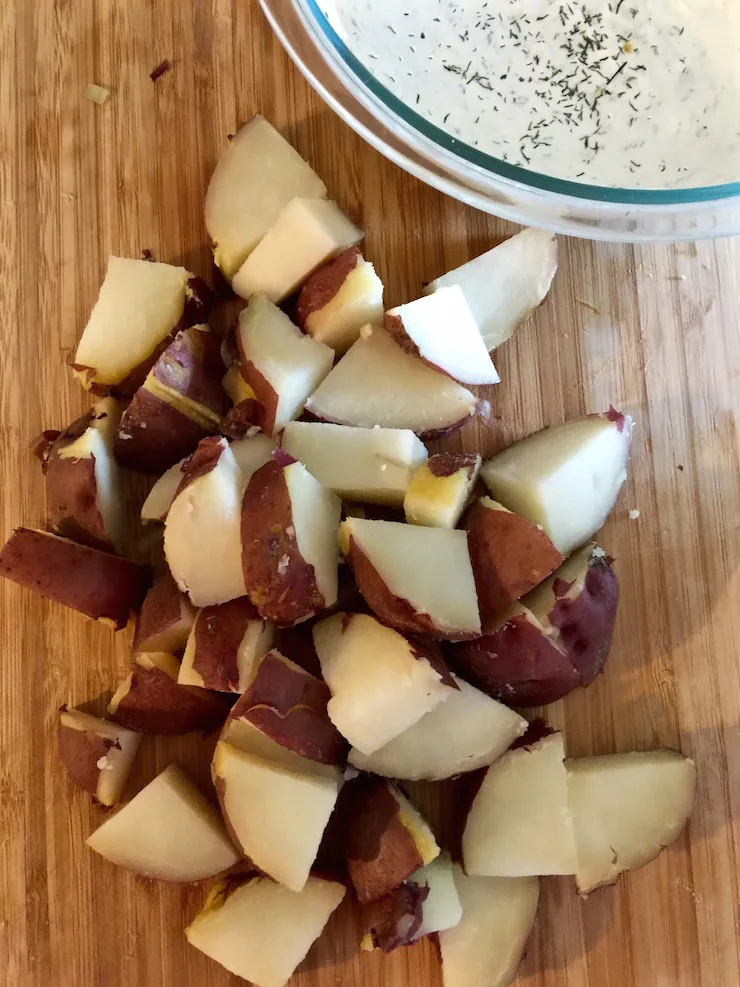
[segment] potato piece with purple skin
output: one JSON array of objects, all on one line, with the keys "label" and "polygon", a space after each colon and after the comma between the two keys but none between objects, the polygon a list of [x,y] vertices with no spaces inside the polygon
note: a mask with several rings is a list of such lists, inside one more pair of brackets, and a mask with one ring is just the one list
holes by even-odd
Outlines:
[{"label": "potato piece with purple skin", "polygon": [[176,654],[184,649],[193,625],[196,612],[185,595],[181,593],[169,572],[155,583],[145,597],[137,620],[133,643],[134,652],[165,652]]},{"label": "potato piece with purple skin", "polygon": [[164,653],[137,654],[133,660],[131,673],[121,682],[108,707],[108,714],[112,720],[136,732],[160,735],[175,735],[197,730],[209,730],[223,723],[229,708],[222,696],[207,690],[177,684],[179,663],[173,655]]},{"label": "potato piece with purple skin", "polygon": [[398,789],[387,780],[365,776],[352,783],[354,787],[353,815],[347,834],[347,858],[349,874],[359,900],[363,904],[376,901],[400,886],[410,875],[439,856],[440,850],[428,825],[418,812]]},{"label": "potato piece with purple skin", "polygon": [[[266,739],[306,760],[326,765],[342,765],[346,763],[347,743],[329,719],[326,708],[331,696],[329,688],[322,680],[313,676],[274,649],[264,657],[250,685],[232,710],[229,719],[233,722],[239,720],[253,728]],[[253,749],[252,753],[262,756],[262,750]],[[244,749],[243,745],[233,740],[236,746]],[[239,733],[232,728],[231,734]]]},{"label": "potato piece with purple skin", "polygon": [[116,724],[77,710],[69,710],[65,705],[60,712],[58,739],[59,756],[72,781],[90,793],[101,805],[110,806],[118,801],[126,782],[141,740],[141,735]]},{"label": "potato piece with purple skin", "polygon": [[499,620],[498,625],[478,640],[456,644],[449,648],[447,656],[451,666],[462,677],[493,698],[513,707],[544,705],[556,701],[569,693],[582,682],[580,674],[567,653],[550,637],[534,614],[521,604],[516,603]]},{"label": "potato piece with purple skin", "polygon": [[315,272],[302,287],[296,306],[296,317],[299,327],[316,339],[329,346],[342,356],[359,337],[361,329],[366,325],[382,325],[384,287],[372,264],[365,260],[358,248],[352,247]]},{"label": "potato piece with purple skin", "polygon": [[541,622],[549,636],[563,648],[580,674],[584,685],[588,685],[602,672],[609,653],[617,614],[619,594],[618,580],[609,557],[594,544],[590,544],[572,556],[553,576],[527,596],[523,602]]},{"label": "potato piece with purple skin", "polygon": [[542,529],[487,497],[481,497],[470,509],[465,517],[464,526],[468,533],[469,550],[478,593],[482,624],[484,631],[495,626],[498,619],[508,608],[550,575],[562,564],[563,558]]},{"label": "potato piece with purple skin", "polygon": [[469,453],[440,453],[430,457],[415,473],[408,488],[404,501],[405,520],[410,524],[446,528],[456,528],[478,476],[481,464],[481,455]]},{"label": "potato piece with purple skin", "polygon": [[57,533],[92,547],[124,553],[127,540],[126,503],[119,470],[113,455],[114,438],[121,415],[121,405],[112,398],[104,398],[38,452],[45,478],[51,525]]},{"label": "potato piece with purple skin", "polygon": [[151,571],[148,567],[44,531],[18,527],[0,553],[0,575],[45,597],[97,620],[112,623],[117,631],[126,626],[132,613],[138,612],[151,581]]},{"label": "potato piece with purple skin", "polygon": [[136,393],[122,417],[115,443],[115,456],[119,464],[127,468],[150,474],[161,473],[191,453],[201,440],[216,431],[201,420],[196,421],[167,401],[150,391],[145,384]]},{"label": "potato piece with purple skin", "polygon": [[261,617],[247,596],[226,603],[201,609],[194,620],[178,675],[179,684],[197,686],[217,691],[243,693],[248,686],[260,661],[272,646],[275,628]]},{"label": "potato piece with purple skin", "polygon": [[190,327],[181,331],[157,360],[148,378],[149,389],[193,417],[210,419],[217,428],[228,407],[229,401],[222,382],[225,367],[221,354],[221,342],[218,336],[204,325]]},{"label": "potato piece with purple skin", "polygon": [[337,536],[341,514],[341,503],[333,493],[325,488],[298,462],[278,450],[274,460],[255,472],[248,484],[242,503],[241,534],[244,581],[247,593],[263,617],[279,626],[287,626],[306,619],[336,603],[338,590],[338,561]]}]

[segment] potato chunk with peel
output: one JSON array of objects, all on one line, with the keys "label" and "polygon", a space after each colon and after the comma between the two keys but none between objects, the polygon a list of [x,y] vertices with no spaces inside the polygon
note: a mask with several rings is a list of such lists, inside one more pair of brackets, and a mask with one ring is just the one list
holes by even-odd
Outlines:
[{"label": "potato chunk with peel", "polygon": [[695,762],[672,749],[568,759],[567,764],[570,809],[573,818],[577,855],[576,881],[579,892],[585,895],[605,884],[612,884],[621,873],[643,866],[676,840],[685,826],[693,808],[696,778]]},{"label": "potato chunk with peel", "polygon": [[222,873],[239,861],[239,854],[230,841],[218,812],[181,770],[173,763],[115,814],[107,819],[87,840],[87,845],[109,861],[143,876],[171,882],[184,883],[199,881]]},{"label": "potato chunk with peel", "polygon": [[60,713],[58,737],[59,756],[71,779],[95,797],[102,805],[110,806],[118,801],[127,779],[142,736],[112,722],[98,718],[78,710],[69,710],[63,707]]},{"label": "potato chunk with peel", "polygon": [[456,528],[478,476],[482,459],[479,455],[470,453],[440,453],[433,456],[418,469],[409,485],[403,505],[407,523],[433,527]]},{"label": "potato chunk with peel", "polygon": [[311,876],[300,893],[296,893],[264,877],[255,875],[243,881],[230,880],[216,886],[209,896],[204,907],[186,930],[186,937],[191,944],[231,972],[258,987],[284,987],[321,933],[332,914],[344,898],[345,888],[340,884]]}]

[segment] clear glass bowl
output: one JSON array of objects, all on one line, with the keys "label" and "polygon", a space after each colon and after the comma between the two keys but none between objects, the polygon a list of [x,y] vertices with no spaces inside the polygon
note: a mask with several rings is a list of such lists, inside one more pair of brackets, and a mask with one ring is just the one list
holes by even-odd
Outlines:
[{"label": "clear glass bowl", "polygon": [[591,239],[634,242],[695,240],[740,233],[740,182],[710,187],[665,191],[617,189],[560,180],[503,162],[460,141],[425,120],[378,82],[342,41],[313,0],[260,0],[261,6],[285,49],[317,92],[354,129],[375,148],[410,173],[438,189],[481,210],[524,224]]}]

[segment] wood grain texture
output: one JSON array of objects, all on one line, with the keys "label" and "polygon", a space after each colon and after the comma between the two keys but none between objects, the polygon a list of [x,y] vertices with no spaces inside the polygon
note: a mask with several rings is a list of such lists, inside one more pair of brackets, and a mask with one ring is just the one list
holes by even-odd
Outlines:
[{"label": "wood grain texture", "polygon": [[[740,243],[641,248],[562,242],[561,269],[549,301],[497,355],[503,381],[492,396],[494,416],[490,429],[471,426],[449,445],[491,451],[536,428],[615,404],[638,418],[631,477],[602,542],[617,559],[623,602],[607,674],[548,711],[551,722],[565,730],[571,755],[675,745],[697,760],[699,779],[697,807],[687,834],[656,862],[582,903],[569,880],[545,880],[538,923],[519,983],[536,987],[733,987],[740,983],[740,574],[740,430]],[[3,539],[17,526],[45,519],[43,485],[27,450],[42,427],[62,427],[87,407],[86,397],[65,368],[95,297],[110,252],[137,257],[143,248],[205,276],[211,270],[201,208],[208,177],[229,133],[258,109],[279,126],[316,167],[341,205],[368,231],[367,250],[387,284],[390,305],[416,297],[421,284],[510,234],[511,227],[443,197],[398,170],[363,143],[311,92],[273,39],[254,0],[5,0],[0,6],[0,453]],[[238,982],[185,943],[182,930],[203,901],[204,889],[166,887],[138,880],[95,857],[83,844],[103,813],[70,784],[56,758],[56,710],[110,691],[127,666],[129,641],[7,583],[1,585],[0,740],[0,967],[6,987],[215,987]],[[387,959],[357,955],[357,931],[345,909],[294,980],[301,987],[440,987],[433,946],[425,943]],[[206,784],[208,755],[201,737],[144,742],[132,787],[140,786],[175,757]],[[112,98],[102,107],[81,98],[89,81],[110,86]],[[172,70],[153,83],[148,74],[165,57]]]}]

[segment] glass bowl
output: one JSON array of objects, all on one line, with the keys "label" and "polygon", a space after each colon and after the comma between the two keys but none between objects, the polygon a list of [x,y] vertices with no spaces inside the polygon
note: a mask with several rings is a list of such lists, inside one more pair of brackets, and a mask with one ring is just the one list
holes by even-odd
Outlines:
[{"label": "glass bowl", "polygon": [[283,46],[316,91],[360,135],[385,156],[426,183],[478,209],[518,222],[570,235],[609,241],[644,242],[696,240],[740,233],[740,182],[697,188],[665,191],[610,188],[558,179],[515,166],[484,153],[459,140],[425,120],[383,86],[350,51],[313,0],[260,0],[261,6]]}]

